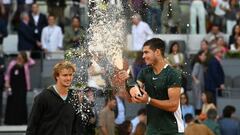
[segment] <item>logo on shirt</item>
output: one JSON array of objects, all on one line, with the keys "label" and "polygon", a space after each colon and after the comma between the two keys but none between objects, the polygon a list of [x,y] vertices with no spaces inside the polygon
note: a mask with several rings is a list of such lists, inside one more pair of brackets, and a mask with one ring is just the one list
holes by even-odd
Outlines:
[{"label": "logo on shirt", "polygon": [[158,78],[153,77],[152,80],[157,80]]}]

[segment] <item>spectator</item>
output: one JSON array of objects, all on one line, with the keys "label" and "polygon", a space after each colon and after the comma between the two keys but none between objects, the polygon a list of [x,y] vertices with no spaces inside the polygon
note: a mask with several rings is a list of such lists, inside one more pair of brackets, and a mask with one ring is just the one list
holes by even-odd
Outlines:
[{"label": "spectator", "polygon": [[34,31],[30,25],[29,26],[29,21],[30,19],[28,13],[24,12],[21,15],[22,20],[19,25],[18,32],[18,51],[30,51],[36,46],[37,42],[37,41],[34,37]]},{"label": "spectator", "polygon": [[136,14],[131,17],[132,21],[132,34],[133,46],[133,50],[139,51],[140,50],[141,50],[144,43],[144,42],[152,37],[153,33],[148,24],[144,22],[141,20],[141,16],[138,14]]},{"label": "spectator", "polygon": [[130,2],[132,8],[134,12],[140,14],[143,18],[146,12],[145,11],[145,0],[131,0],[131,4]]},{"label": "spectator", "polygon": [[16,12],[15,12],[12,20],[12,24],[13,30],[17,30],[19,26],[20,19],[21,19],[20,17],[23,12],[27,12],[26,13],[30,12],[31,8],[31,5],[35,2],[37,1],[35,0],[16,0],[17,2],[17,7]]},{"label": "spectator", "polygon": [[86,34],[84,30],[83,29],[82,27],[81,29],[79,17],[75,16],[72,19],[72,25],[71,27],[66,29],[65,31],[64,38],[64,50],[70,49],[71,48],[75,48],[79,46],[83,46]]},{"label": "spectator", "polygon": [[137,56],[133,64],[133,74],[134,80],[137,80],[138,73],[142,70],[141,69],[145,68],[147,66],[143,58],[142,59],[143,53],[140,51],[138,51],[137,54]]},{"label": "spectator", "polygon": [[161,25],[162,33],[165,34],[169,34],[174,33],[172,34],[181,33],[180,26],[181,17],[180,16],[181,12],[179,4],[179,0],[164,0],[162,4],[163,4],[163,9],[161,18],[162,26]]},{"label": "spectator", "polygon": [[167,57],[168,60],[170,64],[171,65],[175,68],[178,69],[182,69],[184,65],[185,62],[183,53],[181,52],[180,51],[180,46],[178,42],[173,42],[170,47],[169,54]]},{"label": "spectator", "polygon": [[127,120],[125,120],[119,127],[119,132],[118,130],[119,135],[130,135],[132,130],[132,126],[131,121]]},{"label": "spectator", "polygon": [[189,103],[189,99],[187,93],[182,93],[180,97],[181,107],[183,119],[185,116],[185,115],[189,113],[193,115],[191,116],[195,116],[194,107]]},{"label": "spectator", "polygon": [[201,113],[198,118],[201,122],[202,121],[206,119],[207,118],[207,114],[208,110],[212,109],[216,109],[216,107],[213,102],[213,99],[212,94],[213,93],[206,91],[202,93],[202,98],[201,96],[203,104],[202,107]]},{"label": "spectator", "polygon": [[185,129],[184,135],[214,135],[214,134],[208,127],[203,124],[198,124],[194,122],[194,119],[192,115],[190,114],[186,114],[185,116],[185,120],[187,123],[187,127]]},{"label": "spectator", "polygon": [[5,20],[5,22],[7,26],[5,27],[7,27],[9,22],[9,18],[11,15],[13,11],[13,7],[12,4],[13,6],[13,1],[11,0],[2,0],[2,2],[4,10],[0,10],[5,13],[3,15],[3,17],[2,15],[4,22]]},{"label": "spectator", "polygon": [[114,110],[115,112],[115,123],[118,128],[126,119],[126,113],[125,98],[126,98],[125,95],[125,91],[121,89],[119,89],[115,95],[116,101],[116,109]]},{"label": "spectator", "polygon": [[91,0],[89,4],[88,0],[82,0],[80,1],[81,5],[80,10],[81,14],[80,15],[81,26],[83,26],[85,30],[86,29],[89,27],[89,15],[91,15],[90,11],[88,10],[94,10],[92,9],[91,8],[91,7],[94,2],[92,1]]},{"label": "spectator", "polygon": [[214,49],[212,53],[214,54],[214,57],[213,57],[209,60],[208,67],[206,75],[205,89],[212,93],[213,97],[213,101],[216,105],[216,93],[218,93],[220,97],[221,95],[221,90],[225,89],[224,88],[224,81],[225,77],[223,69],[221,64],[221,60],[223,55],[222,49],[218,47]]},{"label": "spectator", "polygon": [[114,113],[113,109],[114,110],[116,106],[116,100],[114,96],[110,94],[105,98],[105,104],[104,108],[100,111],[99,116],[99,135],[115,135],[115,128],[114,117]]},{"label": "spectator", "polygon": [[228,1],[229,0],[222,0],[220,1],[219,1],[215,9],[215,12],[214,23],[217,23],[220,27],[223,32],[225,32],[226,24],[226,20],[225,16],[227,11],[228,11],[230,7]]},{"label": "spectator", "polygon": [[209,61],[212,56],[212,55],[209,48],[209,44],[207,40],[203,39],[201,42],[200,46],[200,50],[203,50],[207,57],[204,63],[203,63],[205,67],[204,73],[205,72],[206,74],[206,69]]},{"label": "spectator", "polygon": [[133,134],[134,135],[145,135],[146,133],[146,124],[143,122],[141,122],[137,124],[135,131]]},{"label": "spectator", "polygon": [[143,108],[138,111],[138,115],[133,119],[131,120],[132,126],[132,134],[136,132],[136,128],[139,123],[145,123],[146,125],[147,119],[146,114],[146,110],[147,109]]},{"label": "spectator", "polygon": [[232,117],[236,110],[234,106],[228,105],[223,109],[223,116],[219,121],[220,128],[221,132],[222,135],[240,135],[240,125],[239,120],[236,119]]},{"label": "spectator", "polygon": [[191,34],[197,34],[197,23],[196,21],[198,17],[199,25],[199,34],[205,34],[206,32],[206,26],[205,22],[206,24],[205,17],[205,10],[203,0],[193,0],[191,5],[190,8],[190,20],[191,30]]},{"label": "spectator", "polygon": [[215,109],[209,109],[207,113],[207,119],[202,123],[204,124],[210,129],[214,132],[215,135],[221,135],[220,130],[219,124],[216,122],[217,118],[217,110]]},{"label": "spectator", "polygon": [[80,4],[82,0],[72,0],[72,5],[70,9],[70,16],[71,18],[75,16],[79,17],[80,20],[81,12]]},{"label": "spectator", "polygon": [[217,38],[216,47],[220,47],[222,50],[224,54],[228,52],[228,46],[223,37],[219,37]]},{"label": "spectator", "polygon": [[224,37],[224,35],[220,30],[218,25],[214,24],[213,25],[211,28],[211,31],[206,35],[204,39],[207,41],[208,41],[208,42],[211,47],[212,43],[214,43],[216,41],[217,37]]},{"label": "spectator", "polygon": [[204,66],[203,64],[206,60],[206,55],[204,51],[202,50],[203,51],[199,51],[197,55],[196,55],[192,65],[193,65],[192,76],[193,81],[192,84],[193,96],[194,102],[194,106],[196,110],[196,112],[200,112],[202,104],[201,97],[201,95],[205,88],[204,85]]},{"label": "spectator", "polygon": [[58,21],[58,25],[62,28],[62,31],[64,31],[64,21],[65,19],[64,12],[66,5],[66,0],[46,0],[48,14],[52,16],[55,16]]},{"label": "spectator", "polygon": [[3,10],[4,6],[0,3],[0,55],[2,55],[3,51],[3,44],[2,46],[3,42],[3,40],[6,36],[7,37],[8,34],[7,29],[7,22],[4,17],[4,13],[5,14],[7,13]]},{"label": "spectator", "polygon": [[60,27],[55,24],[55,20],[56,21],[54,16],[50,15],[48,17],[48,26],[44,27],[44,29],[43,29],[41,37],[41,41],[43,48],[46,52],[55,52],[61,49],[62,48],[63,36],[62,32]]},{"label": "spectator", "polygon": [[237,39],[238,36],[240,36],[240,25],[237,24],[233,27],[232,32],[229,38],[229,46],[230,44],[229,48],[230,50],[231,45],[235,43]]},{"label": "spectator", "polygon": [[[160,2],[159,2],[156,0],[145,0],[147,7],[147,22],[154,31],[156,33],[160,34],[161,30],[161,13]],[[156,26],[154,26],[153,19],[155,22]]]},{"label": "spectator", "polygon": [[[32,4],[36,2],[36,0],[17,0],[17,4],[19,4],[16,6],[20,8],[20,13],[24,11],[26,12],[30,12],[31,10]],[[22,9],[23,6],[23,11]]]},{"label": "spectator", "polygon": [[240,52],[240,34],[236,39],[235,43],[233,44],[231,44],[230,49],[230,51],[235,51]]},{"label": "spectator", "polygon": [[7,101],[5,116],[5,122],[3,122],[7,125],[20,125],[27,124],[27,91],[31,90],[30,83],[30,77],[29,66],[33,65],[36,62],[32,59],[27,57],[27,54],[24,52],[20,52],[15,60],[13,60],[9,63],[5,76],[5,85],[8,94]]},{"label": "spectator", "polygon": [[235,24],[236,26],[237,20],[239,17],[240,8],[239,7],[239,3],[235,0],[229,0],[229,5],[230,7],[227,11],[226,17],[227,21],[227,34],[230,34],[231,33],[234,26]]},{"label": "spectator", "polygon": [[45,16],[42,12],[41,14],[39,10],[39,5],[35,3],[33,4],[32,5],[32,9],[29,15],[30,17],[29,25],[34,29],[34,36],[37,41],[36,45],[33,49],[32,56],[32,58],[41,58],[42,55],[41,54],[43,50],[42,47],[41,38],[41,34],[44,27],[47,26],[47,19],[46,14]]}]

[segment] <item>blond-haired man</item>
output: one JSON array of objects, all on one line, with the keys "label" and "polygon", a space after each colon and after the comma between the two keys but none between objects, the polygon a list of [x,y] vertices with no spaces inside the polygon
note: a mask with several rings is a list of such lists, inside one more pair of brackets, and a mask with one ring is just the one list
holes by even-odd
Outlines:
[{"label": "blond-haired man", "polygon": [[53,76],[57,84],[50,86],[46,89],[43,90],[40,94],[35,97],[34,102],[27,129],[26,135],[72,135],[76,134],[75,119],[76,114],[73,105],[70,101],[74,98],[73,91],[69,89],[73,79],[73,75],[76,69],[74,65],[67,61],[61,61],[54,66],[53,71]]}]

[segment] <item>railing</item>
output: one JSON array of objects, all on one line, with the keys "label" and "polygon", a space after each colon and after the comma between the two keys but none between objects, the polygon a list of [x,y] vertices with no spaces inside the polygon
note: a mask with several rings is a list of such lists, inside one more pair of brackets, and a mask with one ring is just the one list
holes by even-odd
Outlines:
[{"label": "railing", "polygon": [[11,135],[9,134],[13,135],[11,134],[16,135],[25,135],[27,126],[25,125],[21,126],[0,126],[0,135]]}]

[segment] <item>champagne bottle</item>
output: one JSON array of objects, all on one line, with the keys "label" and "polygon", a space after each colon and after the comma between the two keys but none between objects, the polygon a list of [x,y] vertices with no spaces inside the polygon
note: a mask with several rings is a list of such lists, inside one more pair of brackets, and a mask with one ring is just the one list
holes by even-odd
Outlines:
[{"label": "champagne bottle", "polygon": [[137,87],[138,89],[138,91],[136,95],[138,96],[142,96],[143,92],[142,94],[140,90],[140,85],[135,81],[131,72],[131,70],[132,69],[128,68],[127,72],[129,75],[129,77],[126,81],[126,89],[130,96],[131,94],[130,93],[130,89],[134,87]]}]

